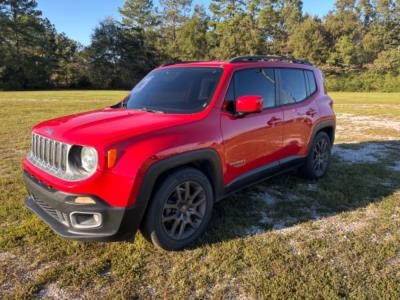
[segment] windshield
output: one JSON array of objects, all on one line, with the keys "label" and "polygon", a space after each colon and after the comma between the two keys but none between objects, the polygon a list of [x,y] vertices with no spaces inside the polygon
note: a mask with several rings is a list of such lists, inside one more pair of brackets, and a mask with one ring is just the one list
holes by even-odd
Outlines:
[{"label": "windshield", "polygon": [[222,73],[222,68],[188,67],[171,68],[155,70],[151,72],[138,83],[132,90],[126,101],[125,106],[129,109],[141,109],[149,111],[172,113],[192,113],[202,111],[209,103],[213,95]]}]

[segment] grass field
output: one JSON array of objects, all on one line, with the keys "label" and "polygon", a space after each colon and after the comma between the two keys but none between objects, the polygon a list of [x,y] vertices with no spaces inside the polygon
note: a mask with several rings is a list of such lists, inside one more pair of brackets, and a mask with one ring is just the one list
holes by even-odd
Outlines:
[{"label": "grass field", "polygon": [[55,235],[47,226],[22,205],[26,195],[22,180],[21,161],[30,146],[30,127],[41,120],[114,104],[127,93],[122,91],[96,91],[70,92],[57,91],[53,92],[0,92],[0,298],[52,298],[63,299],[86,298],[94,299],[125,298],[216,298],[244,299],[249,298],[313,298],[400,299],[400,94],[358,93],[332,93],[338,115],[337,137],[332,164],[328,176],[317,182],[300,179],[295,172],[244,190],[216,204],[212,220],[205,235],[189,250],[176,253],[170,253],[155,249],[138,233],[135,243],[84,243],[64,240]]}]

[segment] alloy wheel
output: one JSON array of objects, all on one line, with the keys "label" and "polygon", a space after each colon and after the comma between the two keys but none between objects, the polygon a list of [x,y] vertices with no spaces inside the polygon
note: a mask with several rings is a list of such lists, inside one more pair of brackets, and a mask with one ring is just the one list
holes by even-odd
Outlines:
[{"label": "alloy wheel", "polygon": [[316,175],[319,176],[323,175],[326,170],[327,167],[329,162],[329,154],[330,150],[329,143],[326,139],[322,138],[317,141],[317,142],[314,148],[313,155],[313,168]]},{"label": "alloy wheel", "polygon": [[170,238],[177,240],[185,239],[191,236],[199,228],[203,221],[207,207],[206,194],[205,190],[199,183],[192,181],[185,181],[175,187],[174,191],[169,196],[164,204],[162,215],[162,224],[165,231]]}]

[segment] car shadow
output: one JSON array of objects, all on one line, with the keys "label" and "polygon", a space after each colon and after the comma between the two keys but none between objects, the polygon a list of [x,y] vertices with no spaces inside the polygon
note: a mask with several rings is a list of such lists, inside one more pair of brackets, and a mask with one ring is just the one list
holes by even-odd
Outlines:
[{"label": "car shadow", "polygon": [[380,201],[384,198],[400,190],[400,141],[375,141],[334,144],[331,164],[326,176],[318,181],[304,179],[295,171],[277,177],[249,187],[215,204],[212,219],[205,233],[195,244],[194,248],[209,244],[217,243],[233,239],[279,230],[313,220],[321,219],[330,216],[359,209]]}]

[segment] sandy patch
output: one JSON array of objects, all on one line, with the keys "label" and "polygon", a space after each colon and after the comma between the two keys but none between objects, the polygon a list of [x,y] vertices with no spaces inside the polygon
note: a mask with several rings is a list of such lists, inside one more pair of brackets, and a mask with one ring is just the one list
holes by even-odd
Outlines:
[{"label": "sandy patch", "polygon": [[341,145],[334,145],[332,150],[332,154],[335,155],[345,162],[358,163],[377,163],[386,158],[389,154],[389,150],[387,146],[381,143],[376,143],[370,142],[372,143],[365,143],[358,147],[353,149],[345,147]]},{"label": "sandy patch", "polygon": [[400,160],[396,161],[394,165],[390,167],[391,169],[395,171],[400,172]]},{"label": "sandy patch", "polygon": [[[280,213],[276,208],[276,205],[283,202],[288,205],[298,201],[305,201],[310,202],[310,207],[305,207],[304,212],[311,219],[316,219],[320,217],[316,212],[315,206],[311,204],[311,199],[303,195],[302,196],[278,186],[257,186],[257,191],[251,193],[250,198],[256,201],[261,201],[264,205],[257,207],[257,211],[255,212],[258,216],[257,224],[246,228],[242,232],[242,236],[250,236],[263,233],[271,229],[274,230],[279,230],[293,225],[299,222],[300,217],[292,216]],[[303,187],[307,190],[317,191],[319,187],[316,183]]]},{"label": "sandy patch", "polygon": [[[392,120],[385,118],[381,118],[369,116],[362,116],[344,113],[337,114],[337,118],[336,135],[338,139],[351,140],[351,139],[360,140],[370,139],[377,140],[395,140],[399,138],[400,134],[400,121],[396,120]],[[375,133],[371,133],[371,129],[377,129],[389,131],[382,135]]]},{"label": "sandy patch", "polygon": [[352,123],[356,128],[351,128],[352,130],[359,128],[364,129],[368,129],[372,127],[379,128],[385,128],[400,131],[400,121],[395,120],[391,120],[387,118],[381,118],[369,116],[364,116],[342,113],[337,115],[338,124],[342,121]]},{"label": "sandy patch", "polygon": [[296,233],[300,233],[303,235],[307,235],[311,238],[322,238],[334,235],[344,235],[348,233],[356,232],[366,227],[374,219],[379,218],[379,213],[376,209],[368,208],[361,211],[356,211],[352,212],[344,219],[340,215],[336,215],[329,217],[322,218],[313,222],[312,224],[312,228],[305,228],[301,224],[275,231],[275,233],[285,235],[291,235]]},{"label": "sandy patch", "polygon": [[46,284],[43,289],[39,292],[38,297],[40,299],[55,299],[59,300],[76,299],[80,299],[78,298],[71,298],[71,296],[68,292],[63,289],[59,288],[55,283],[49,283],[51,284]]}]

